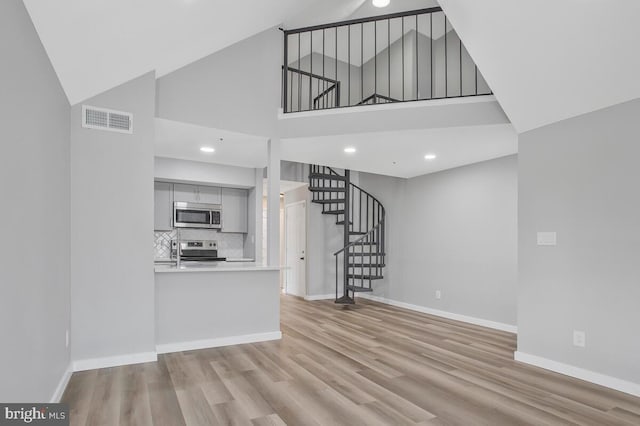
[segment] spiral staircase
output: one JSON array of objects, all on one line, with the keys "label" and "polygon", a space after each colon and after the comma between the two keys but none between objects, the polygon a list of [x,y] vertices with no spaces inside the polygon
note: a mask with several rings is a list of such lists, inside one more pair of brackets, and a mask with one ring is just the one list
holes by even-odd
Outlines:
[{"label": "spiral staircase", "polygon": [[375,197],[350,181],[350,170],[345,170],[342,175],[328,166],[310,165],[309,189],[312,193],[312,202],[322,206],[322,214],[336,216],[336,225],[344,228],[344,243],[342,248],[334,253],[336,294],[335,303],[342,304],[355,304],[355,293],[373,291],[372,285],[374,281],[382,279],[385,265],[385,208]]}]

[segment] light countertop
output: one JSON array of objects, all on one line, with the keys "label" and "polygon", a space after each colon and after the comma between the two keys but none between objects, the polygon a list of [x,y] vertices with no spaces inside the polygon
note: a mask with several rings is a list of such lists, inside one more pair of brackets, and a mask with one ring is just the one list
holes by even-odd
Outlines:
[{"label": "light countertop", "polygon": [[155,273],[174,273],[197,272],[232,272],[255,271],[278,271],[282,269],[281,267],[275,267],[267,266],[253,262],[235,262],[196,262],[182,263],[179,268],[174,264],[155,264]]}]

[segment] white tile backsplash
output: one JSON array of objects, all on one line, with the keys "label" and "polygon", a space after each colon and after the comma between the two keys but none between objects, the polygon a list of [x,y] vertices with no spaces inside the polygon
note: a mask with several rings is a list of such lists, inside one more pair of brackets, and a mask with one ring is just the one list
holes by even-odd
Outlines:
[{"label": "white tile backsplash", "polygon": [[216,230],[200,229],[180,229],[168,232],[155,232],[155,247],[156,259],[166,258],[170,247],[170,241],[177,238],[178,234],[180,240],[214,240],[218,242],[218,254],[220,257],[235,258],[244,258],[244,234],[240,233],[222,233]]}]

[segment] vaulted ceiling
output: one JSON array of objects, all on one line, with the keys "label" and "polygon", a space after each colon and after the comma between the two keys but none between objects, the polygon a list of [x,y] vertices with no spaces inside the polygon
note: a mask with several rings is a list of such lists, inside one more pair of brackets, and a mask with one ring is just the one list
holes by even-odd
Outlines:
[{"label": "vaulted ceiling", "polygon": [[638,53],[640,41],[640,3],[636,0],[539,0],[535,1],[473,0],[440,0],[440,4],[490,86],[499,102],[519,133],[548,124],[640,97],[640,57]]},{"label": "vaulted ceiling", "polygon": [[71,104],[76,103],[121,84],[154,69],[161,76],[257,33],[283,23],[290,26],[309,25],[344,19],[360,7],[365,0],[108,0],[23,0]]},{"label": "vaulted ceiling", "polygon": [[[640,57],[637,53],[640,36],[640,2],[633,0],[567,0],[563,1],[439,0],[441,5],[517,131],[521,132],[640,97]],[[393,0],[386,9],[374,9],[367,0],[57,0],[23,0],[70,101],[74,104],[153,70],[161,76],[266,29],[282,24],[289,28],[432,6],[435,0]]]}]

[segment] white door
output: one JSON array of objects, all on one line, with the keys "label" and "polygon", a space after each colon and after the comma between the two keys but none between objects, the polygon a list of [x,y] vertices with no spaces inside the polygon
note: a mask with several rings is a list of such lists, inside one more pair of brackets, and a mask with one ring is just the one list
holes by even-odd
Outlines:
[{"label": "white door", "polygon": [[285,207],[285,226],[286,231],[285,240],[286,272],[285,290],[287,294],[303,297],[306,295],[306,200],[301,202],[290,204]]}]

